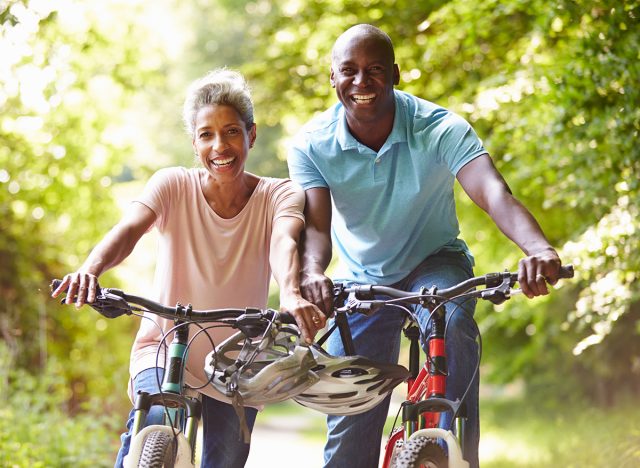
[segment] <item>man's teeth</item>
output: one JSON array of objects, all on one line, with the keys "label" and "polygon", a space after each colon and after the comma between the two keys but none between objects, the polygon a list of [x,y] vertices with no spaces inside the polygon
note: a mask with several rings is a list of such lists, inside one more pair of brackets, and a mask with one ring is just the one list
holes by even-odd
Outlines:
[{"label": "man's teeth", "polygon": [[352,98],[356,103],[368,103],[372,101],[375,97],[375,94],[369,94],[365,95],[353,95]]},{"label": "man's teeth", "polygon": [[230,157],[228,158],[221,158],[213,160],[211,160],[211,162],[214,166],[219,167],[226,166],[232,163],[235,159],[235,157]]}]

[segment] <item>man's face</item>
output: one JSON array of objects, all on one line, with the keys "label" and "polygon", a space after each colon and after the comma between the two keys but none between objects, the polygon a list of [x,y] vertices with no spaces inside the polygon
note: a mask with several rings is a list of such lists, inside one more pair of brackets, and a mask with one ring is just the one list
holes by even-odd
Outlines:
[{"label": "man's face", "polygon": [[393,62],[392,54],[387,44],[375,37],[363,35],[352,35],[351,37],[339,39],[334,49],[330,78],[331,84],[335,87],[338,98],[344,106],[349,124],[354,125],[375,122],[393,114],[394,105],[393,86],[399,82],[399,69]]}]

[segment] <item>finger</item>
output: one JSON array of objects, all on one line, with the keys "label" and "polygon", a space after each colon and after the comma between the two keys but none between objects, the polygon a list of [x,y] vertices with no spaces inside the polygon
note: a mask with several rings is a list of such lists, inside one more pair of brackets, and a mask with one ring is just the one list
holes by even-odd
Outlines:
[{"label": "finger", "polygon": [[322,301],[320,309],[322,310],[323,314],[327,317],[331,317],[333,314],[334,303],[333,290],[333,283],[328,280],[324,284]]},{"label": "finger", "polygon": [[524,259],[519,261],[518,276],[518,282],[523,293],[529,298],[533,298],[534,294],[529,284],[528,280],[531,276],[530,267],[528,262]]},{"label": "finger", "polygon": [[66,305],[71,305],[75,296],[77,292],[78,284],[78,280],[77,275],[73,274],[75,275],[70,275],[69,280],[69,285],[67,291],[67,295],[65,301]]},{"label": "finger", "polygon": [[86,275],[82,274],[84,275],[80,275],[80,279],[77,297],[76,300],[76,308],[80,308],[83,304],[84,305],[87,292],[87,280]]},{"label": "finger", "polygon": [[547,281],[545,275],[540,272],[536,274],[535,278],[535,282],[537,290],[537,294],[535,295],[545,295],[549,293],[547,286]]},{"label": "finger", "polygon": [[302,321],[302,324],[299,324],[299,325],[301,329],[301,333],[304,340],[307,344],[312,344],[313,340],[315,334],[311,331],[311,327],[304,322],[306,321]]},{"label": "finger", "polygon": [[326,323],[326,316],[318,307],[313,307],[311,315],[311,319],[316,330],[316,332],[320,330],[325,327]]},{"label": "finger", "polygon": [[293,315],[300,330],[300,333],[303,339],[307,343],[312,343],[312,331],[311,333],[312,326],[312,322],[308,315],[308,314],[303,313],[299,310],[290,310],[290,313]]},{"label": "finger", "polygon": [[560,270],[561,264],[559,261],[553,261],[545,270],[545,275],[547,283],[553,286],[558,282],[560,274]]},{"label": "finger", "polygon": [[65,276],[56,289],[52,292],[51,296],[54,298],[59,297],[60,293],[66,290],[69,283],[68,276],[65,275]]},{"label": "finger", "polygon": [[322,293],[316,285],[310,285],[306,286],[301,286],[302,297],[312,304],[317,305],[315,306],[322,307]]},{"label": "finger", "polygon": [[91,275],[90,277],[89,275],[89,282],[87,298],[87,303],[91,303],[95,302],[97,283],[97,279],[95,276]]}]

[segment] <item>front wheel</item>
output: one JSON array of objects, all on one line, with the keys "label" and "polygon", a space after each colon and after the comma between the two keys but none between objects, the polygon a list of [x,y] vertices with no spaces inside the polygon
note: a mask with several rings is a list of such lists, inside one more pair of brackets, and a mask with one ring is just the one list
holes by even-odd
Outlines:
[{"label": "front wheel", "polygon": [[141,468],[173,468],[175,463],[177,444],[176,440],[170,433],[159,431],[153,431],[145,438],[138,466]]},{"label": "front wheel", "polygon": [[433,439],[425,437],[417,437],[408,441],[398,453],[392,466],[394,468],[448,468],[448,461],[447,456],[443,448]]}]

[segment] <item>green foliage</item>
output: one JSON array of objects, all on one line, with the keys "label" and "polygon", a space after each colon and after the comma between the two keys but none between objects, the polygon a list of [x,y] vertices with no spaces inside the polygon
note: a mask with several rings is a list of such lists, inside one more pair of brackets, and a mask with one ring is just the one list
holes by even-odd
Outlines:
[{"label": "green foliage", "polygon": [[84,413],[70,418],[67,412],[68,392],[67,382],[62,376],[64,363],[51,359],[47,367],[34,375],[22,369],[7,372],[4,361],[8,352],[4,345],[0,342],[1,380],[0,393],[3,403],[0,407],[0,466],[23,467],[61,467],[65,466],[96,467],[111,466],[117,450],[117,433],[122,425],[122,419],[118,413],[96,410],[110,407],[110,399],[102,398],[91,401],[95,406],[91,413]]},{"label": "green foliage", "polygon": [[[114,184],[171,163],[193,165],[192,151],[179,119],[186,84],[214,67],[227,66],[243,71],[253,87],[259,138],[249,158],[248,169],[262,175],[285,176],[286,141],[309,117],[337,101],[328,82],[331,44],[344,29],[359,22],[373,23],[392,35],[402,78],[400,88],[455,110],[472,122],[513,191],[538,218],[549,238],[577,268],[577,278],[542,300],[517,299],[496,310],[481,306],[477,312],[484,339],[484,361],[493,379],[504,382],[525,374],[532,392],[574,396],[580,390],[607,403],[618,387],[637,392],[640,379],[640,320],[638,279],[640,242],[640,151],[637,144],[640,121],[639,1],[635,0],[490,0],[483,2],[418,0],[212,1],[105,2],[31,2],[15,0],[0,2],[0,260],[0,323],[3,351],[3,385],[14,398],[2,410],[0,458],[11,443],[19,466],[60,466],[71,455],[57,437],[65,435],[99,454],[105,438],[88,439],[94,427],[82,418],[90,393],[113,408],[125,406],[124,389],[133,320],[104,321],[91,310],[64,309],[48,298],[47,282],[77,267],[93,245],[119,216],[112,196]],[[515,267],[521,254],[461,192],[457,201],[463,234],[475,253],[478,273]],[[25,420],[18,444],[7,436],[25,415],[16,410],[41,399],[43,405]],[[80,416],[76,426],[68,425],[58,408]],[[40,451],[36,441],[45,439],[64,448]],[[57,434],[43,431],[55,421],[66,426]],[[104,400],[115,391],[119,399]]]},{"label": "green foliage", "polygon": [[103,4],[94,8],[72,2],[64,5],[45,2],[6,2],[0,5],[0,53],[3,57],[0,84],[0,210],[3,221],[0,231],[0,318],[3,340],[9,351],[6,362],[9,368],[22,368],[38,374],[51,359],[66,363],[56,369],[68,387],[64,395],[68,410],[78,411],[90,392],[97,398],[105,397],[114,391],[100,380],[106,374],[122,389],[126,388],[127,363],[134,322],[111,322],[108,327],[93,311],[64,309],[49,298],[48,283],[77,267],[95,242],[117,219],[118,211],[110,194],[111,186],[123,174],[124,162],[134,146],[126,131],[126,110],[142,83],[153,85],[155,72],[145,67],[141,57],[148,59],[153,49],[142,51],[138,46],[144,32],[121,20],[115,21],[116,11]]},{"label": "green foliage", "polygon": [[[639,193],[640,154],[636,142],[640,128],[638,82],[640,78],[639,2],[633,1],[516,0],[416,2],[321,0],[263,6],[261,22],[252,18],[248,31],[257,44],[260,61],[251,61],[243,69],[258,84],[257,106],[269,106],[273,118],[285,123],[287,135],[313,114],[336,101],[328,82],[330,50],[336,37],[347,27],[365,21],[386,30],[394,41],[402,78],[400,88],[455,110],[472,122],[517,197],[536,215],[553,244],[561,248],[564,260],[575,264],[578,274],[571,286],[554,292],[553,299],[539,299],[528,304],[515,300],[496,315],[481,307],[477,314],[485,333],[486,355],[498,378],[509,379],[520,373],[553,377],[559,369],[567,371],[588,389],[596,387],[587,383],[595,377],[610,383],[625,375],[632,386],[640,382],[638,343],[638,315],[630,312],[637,303],[640,240]],[[477,273],[515,267],[522,253],[499,233],[493,223],[462,193],[457,201],[463,234],[477,257]],[[597,344],[596,354],[610,356],[601,366],[584,351]]]}]

